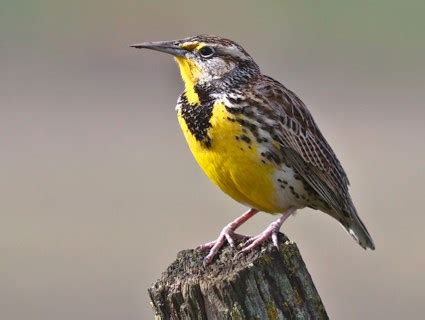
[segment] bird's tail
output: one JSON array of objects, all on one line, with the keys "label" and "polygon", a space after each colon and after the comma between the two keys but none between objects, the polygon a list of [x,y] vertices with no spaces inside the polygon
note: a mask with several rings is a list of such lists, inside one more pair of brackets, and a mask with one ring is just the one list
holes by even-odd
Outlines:
[{"label": "bird's tail", "polygon": [[351,236],[357,241],[359,245],[365,249],[369,249],[373,250],[375,249],[375,245],[372,238],[364,224],[361,220],[357,213],[355,208],[352,205],[350,212],[344,212],[344,219],[338,219]]}]

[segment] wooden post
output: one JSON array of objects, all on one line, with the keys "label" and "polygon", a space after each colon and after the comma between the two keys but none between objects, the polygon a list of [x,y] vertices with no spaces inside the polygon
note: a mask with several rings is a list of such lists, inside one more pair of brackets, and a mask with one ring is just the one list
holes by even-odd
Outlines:
[{"label": "wooden post", "polygon": [[280,245],[279,249],[274,248],[269,241],[260,248],[242,256],[236,256],[238,250],[227,246],[221,250],[220,256],[215,259],[210,265],[204,267],[202,262],[206,252],[197,249],[193,250],[185,250],[178,253],[177,258],[167,269],[159,280],[148,290],[156,319],[210,320],[217,319],[328,319],[324,306],[308,272],[295,243],[291,243],[284,235],[279,234]]}]

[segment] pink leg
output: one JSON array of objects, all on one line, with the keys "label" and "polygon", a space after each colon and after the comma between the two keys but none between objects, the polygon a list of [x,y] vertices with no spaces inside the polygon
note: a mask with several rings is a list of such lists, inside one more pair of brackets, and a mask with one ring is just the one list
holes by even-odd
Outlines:
[{"label": "pink leg", "polygon": [[204,260],[204,264],[209,264],[214,258],[226,240],[227,240],[230,245],[234,248],[234,238],[244,238],[246,237],[235,233],[234,231],[258,212],[258,210],[254,209],[250,209],[242,215],[224,227],[221,232],[217,240],[210,242],[200,246],[200,248],[205,249],[205,248],[210,249],[209,253]]},{"label": "pink leg", "polygon": [[263,232],[256,236],[251,238],[245,243],[245,247],[239,253],[245,253],[250,250],[258,246],[265,241],[271,237],[273,242],[274,246],[278,247],[278,234],[281,227],[285,220],[297,210],[294,208],[290,208],[282,214],[280,218],[270,224]]}]

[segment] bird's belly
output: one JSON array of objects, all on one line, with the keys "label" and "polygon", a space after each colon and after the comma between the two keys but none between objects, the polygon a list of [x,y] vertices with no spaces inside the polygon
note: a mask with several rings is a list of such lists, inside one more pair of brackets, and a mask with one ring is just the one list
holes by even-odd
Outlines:
[{"label": "bird's belly", "polygon": [[259,145],[254,139],[248,137],[238,122],[230,120],[232,116],[221,103],[214,106],[210,121],[211,127],[207,130],[211,145],[207,146],[193,136],[180,112],[178,118],[188,144],[196,160],[207,176],[226,193],[238,202],[262,211],[273,213],[281,212],[290,206],[282,203],[281,189],[276,181],[276,166],[270,163],[266,163],[260,158]]}]

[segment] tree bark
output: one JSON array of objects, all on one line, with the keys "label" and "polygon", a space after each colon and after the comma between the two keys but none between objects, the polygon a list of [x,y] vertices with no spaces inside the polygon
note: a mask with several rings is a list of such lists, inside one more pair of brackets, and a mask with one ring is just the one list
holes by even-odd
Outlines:
[{"label": "tree bark", "polygon": [[324,306],[308,272],[295,243],[290,242],[284,235],[279,234],[280,245],[278,250],[269,241],[258,249],[250,252],[245,255],[236,255],[238,250],[227,246],[221,250],[220,255],[208,266],[203,266],[203,257],[208,253],[199,249],[181,251],[174,262],[167,269],[159,280],[148,290],[155,315],[155,319],[191,319],[207,320],[218,319],[328,319]]}]

